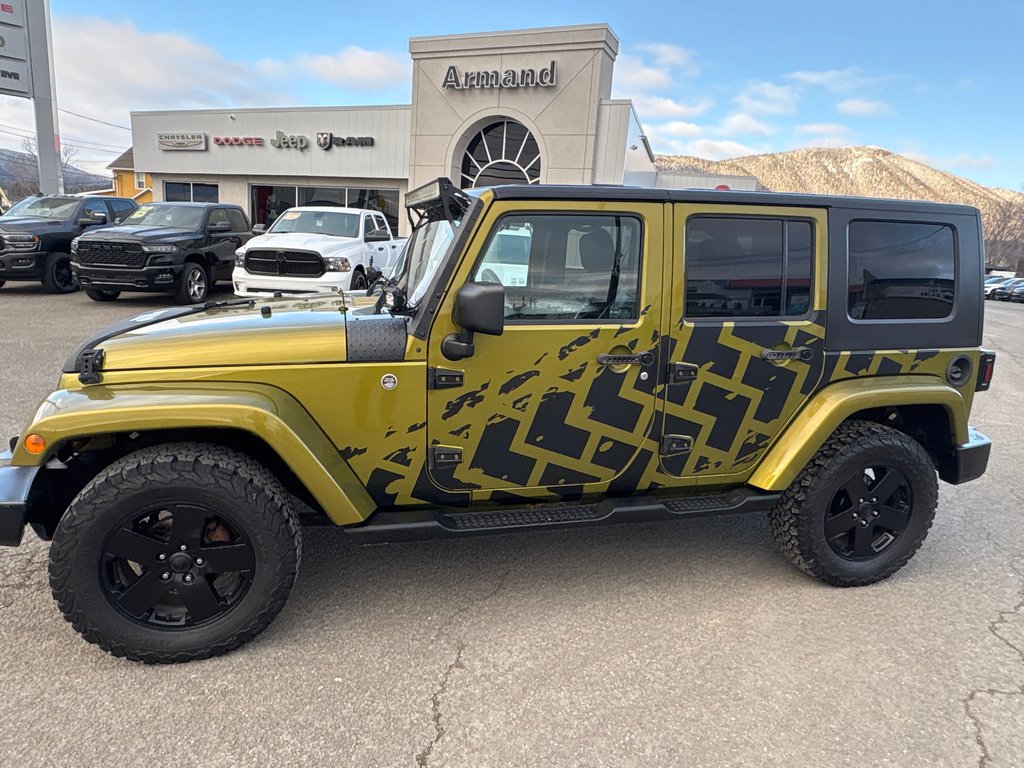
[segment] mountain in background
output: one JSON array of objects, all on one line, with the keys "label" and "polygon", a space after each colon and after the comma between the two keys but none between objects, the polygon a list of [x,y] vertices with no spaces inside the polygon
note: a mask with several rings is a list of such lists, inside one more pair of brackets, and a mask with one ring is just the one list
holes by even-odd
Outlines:
[{"label": "mountain in background", "polygon": [[[37,159],[31,154],[12,150],[0,149],[0,186],[6,190],[11,199],[15,201],[27,195],[39,191]],[[64,178],[65,192],[71,194],[81,192],[110,189],[112,185],[112,177],[89,173],[67,163],[64,167]]]},{"label": "mountain in background", "polygon": [[812,148],[714,161],[685,156],[655,156],[658,167],[667,170],[750,176],[758,178],[760,188],[780,192],[845,195],[920,200],[970,205],[979,208],[983,215],[986,239],[986,259],[988,263],[1024,272],[1024,192],[988,187],[958,176],[932,168],[922,163],[878,147]]},{"label": "mountain in background", "polygon": [[1024,203],[1024,193],[989,187],[930,167],[922,163],[878,147],[811,148],[716,161],[684,156],[656,156],[657,167],[669,170],[755,176],[770,191],[914,199],[972,205],[987,213],[1006,201]]}]

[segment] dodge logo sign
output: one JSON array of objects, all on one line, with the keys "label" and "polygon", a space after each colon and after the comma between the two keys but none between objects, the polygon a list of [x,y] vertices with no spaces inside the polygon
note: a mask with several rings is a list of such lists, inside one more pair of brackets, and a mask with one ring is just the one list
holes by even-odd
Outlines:
[{"label": "dodge logo sign", "polygon": [[213,141],[214,145],[253,146],[261,146],[265,143],[263,137],[246,136],[242,137],[238,136],[214,136]]},{"label": "dodge logo sign", "polygon": [[374,146],[374,137],[334,136],[333,132],[318,132],[316,136],[316,142],[319,147],[324,150],[328,150],[333,146],[366,146],[370,147]]}]

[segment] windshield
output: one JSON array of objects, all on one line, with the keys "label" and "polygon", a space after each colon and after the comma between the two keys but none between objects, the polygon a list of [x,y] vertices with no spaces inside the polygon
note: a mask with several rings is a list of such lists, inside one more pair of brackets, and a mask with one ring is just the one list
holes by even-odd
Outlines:
[{"label": "windshield", "polygon": [[81,201],[77,198],[67,197],[37,197],[33,198],[27,198],[14,205],[4,216],[30,216],[51,219],[69,219],[74,213]]},{"label": "windshield", "polygon": [[196,230],[200,227],[205,209],[191,206],[159,204],[161,205],[141,205],[122,221],[122,225],[168,227],[172,228]]},{"label": "windshield", "polygon": [[299,233],[319,234],[342,237],[357,238],[359,231],[359,215],[350,213],[315,211],[303,211],[289,210],[278,217],[268,231],[272,233],[290,232]]},{"label": "windshield", "polygon": [[424,219],[415,228],[394,270],[398,284],[407,294],[410,307],[415,308],[423,298],[454,236],[453,228],[446,219],[431,221]]}]

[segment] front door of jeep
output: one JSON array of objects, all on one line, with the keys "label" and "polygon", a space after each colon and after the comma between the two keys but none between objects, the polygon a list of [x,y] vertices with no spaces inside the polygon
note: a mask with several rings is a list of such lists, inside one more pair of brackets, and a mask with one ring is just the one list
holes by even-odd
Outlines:
[{"label": "front door of jeep", "polygon": [[661,472],[676,477],[698,478],[697,482],[717,483],[743,479],[819,383],[824,361],[824,294],[828,220],[824,209],[770,208],[757,206],[676,204],[673,214],[673,263],[670,322],[666,344],[666,384],[663,390],[664,415],[661,432]]},{"label": "front door of jeep", "polygon": [[[661,329],[664,205],[651,203],[543,203],[502,201],[492,207],[467,252],[430,334],[428,359],[433,378],[428,393],[428,473],[435,484],[447,490],[471,491],[474,503],[518,498],[566,498],[607,490],[617,479],[624,483],[654,456],[643,445],[657,417],[658,340]],[[459,331],[451,316],[457,290],[467,281],[498,282],[505,287],[505,324],[502,336],[475,335],[473,356],[456,362],[445,358],[440,347],[445,335]]]}]

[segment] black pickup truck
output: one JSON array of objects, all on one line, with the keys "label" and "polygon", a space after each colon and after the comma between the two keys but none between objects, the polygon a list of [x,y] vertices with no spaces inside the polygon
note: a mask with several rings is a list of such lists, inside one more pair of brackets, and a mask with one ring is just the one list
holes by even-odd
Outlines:
[{"label": "black pickup truck", "polygon": [[197,304],[206,301],[210,289],[217,280],[230,280],[235,258],[235,250],[253,237],[249,222],[241,207],[221,204],[175,202],[143,204],[118,226],[83,235],[72,243],[72,268],[78,281],[90,298],[96,301],[113,301],[124,291],[174,293],[179,304]]},{"label": "black pickup truck", "polygon": [[69,293],[77,289],[70,266],[70,251],[72,241],[88,229],[101,227],[128,215],[138,206],[135,202],[126,198],[99,196],[42,195],[24,199],[0,217],[0,287],[7,281],[41,281],[45,289],[52,293]]}]

